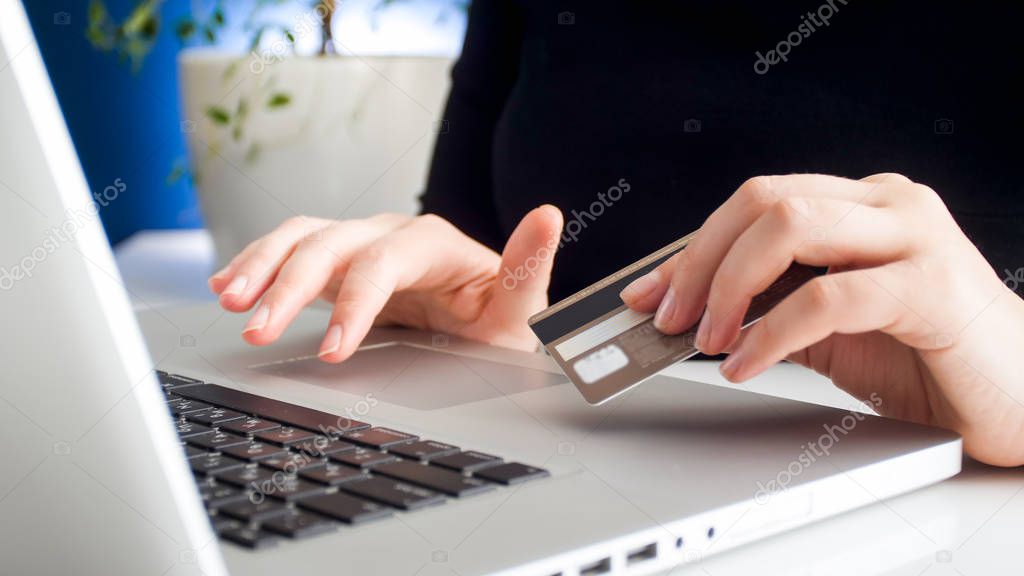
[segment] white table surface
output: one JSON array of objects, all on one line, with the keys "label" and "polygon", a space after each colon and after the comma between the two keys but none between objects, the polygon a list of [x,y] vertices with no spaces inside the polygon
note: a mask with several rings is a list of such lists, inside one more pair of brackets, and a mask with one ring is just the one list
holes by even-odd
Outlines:
[{"label": "white table surface", "polygon": [[[916,576],[1024,574],[1024,558],[1019,549],[1024,539],[1024,468],[998,469],[965,459],[963,473],[939,484],[737,549],[672,572],[710,576],[761,574],[875,574]],[[115,254],[135,310],[163,308],[215,300],[205,286],[213,265],[213,247],[205,231],[153,231],[140,233],[119,244]],[[817,374],[796,365],[779,365],[745,384],[747,390],[847,409],[862,409],[860,404]],[[672,367],[665,372],[679,377],[732,387],[717,371],[717,362],[691,360]]]}]

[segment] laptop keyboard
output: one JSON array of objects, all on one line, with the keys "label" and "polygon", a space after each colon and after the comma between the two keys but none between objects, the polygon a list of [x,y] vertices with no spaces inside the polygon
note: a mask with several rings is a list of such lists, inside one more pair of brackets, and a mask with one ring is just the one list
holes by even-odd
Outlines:
[{"label": "laptop keyboard", "polygon": [[262,548],[282,538],[304,538],[332,531],[342,524],[356,524],[443,503],[450,498],[462,498],[550,475],[546,470],[406,433],[204,382],[182,375],[156,372],[213,527],[222,539],[250,548]]}]

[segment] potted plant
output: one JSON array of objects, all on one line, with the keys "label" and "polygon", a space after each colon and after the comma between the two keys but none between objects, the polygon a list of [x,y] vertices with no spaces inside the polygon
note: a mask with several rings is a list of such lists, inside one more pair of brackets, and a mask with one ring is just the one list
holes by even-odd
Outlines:
[{"label": "potted plant", "polygon": [[[174,170],[174,176],[191,175],[220,264],[288,217],[301,214],[331,218],[356,218],[383,211],[416,212],[416,196],[424,183],[436,131],[445,125],[440,118],[447,89],[451,58],[353,53],[336,33],[343,14],[335,0],[296,3],[279,0],[253,0],[244,15],[226,9],[221,0],[213,0],[173,27],[187,47],[178,55],[183,127],[189,153],[189,163]],[[160,0],[142,0],[125,20],[115,23],[98,0],[93,0],[88,36],[96,47],[117,54],[132,66],[140,66],[153,39],[163,27],[159,17]],[[247,50],[227,50],[211,46],[237,21],[247,43]],[[394,0],[376,1],[374,10],[386,9]]]}]

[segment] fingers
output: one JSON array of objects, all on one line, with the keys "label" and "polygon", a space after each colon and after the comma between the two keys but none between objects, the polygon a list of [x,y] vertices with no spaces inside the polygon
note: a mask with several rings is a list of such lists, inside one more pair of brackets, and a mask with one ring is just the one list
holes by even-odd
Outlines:
[{"label": "fingers", "polygon": [[[679,331],[690,327],[698,320],[706,302],[712,280],[719,264],[737,238],[759,217],[782,199],[799,196],[815,196],[877,205],[881,198],[871,198],[869,192],[874,184],[815,174],[798,174],[784,176],[762,176],[748,180],[720,207],[710,215],[689,245],[678,255],[670,276],[665,274],[669,267],[659,267],[653,282],[643,279],[636,281],[650,291],[642,304],[625,298],[636,296],[628,291],[623,295],[627,305],[647,308],[659,291],[663,294],[654,323],[659,329]],[[661,287],[669,282],[673,289],[667,290]]]},{"label": "fingers", "polygon": [[650,313],[656,310],[664,297],[669,285],[669,281],[675,269],[680,266],[679,261],[682,256],[685,251],[677,253],[658,266],[654,270],[630,283],[620,294],[620,298],[632,309],[641,312]]},{"label": "fingers", "polygon": [[376,238],[369,226],[362,221],[347,221],[329,225],[316,234],[303,238],[280,268],[271,286],[267,289],[263,298],[243,330],[243,337],[253,345],[265,345],[277,340],[301,309],[317,298],[335,275],[343,272],[352,255]]},{"label": "fingers", "polygon": [[324,220],[302,217],[295,217],[287,220],[272,232],[249,245],[223,270],[214,275],[210,280],[211,289],[218,293],[221,306],[230,311],[238,312],[249,310],[273,281],[280,267],[298,242],[305,236],[315,233],[327,224]]},{"label": "fingers", "polygon": [[747,329],[741,342],[721,366],[722,374],[731,381],[740,382],[750,378],[792,354],[814,344],[835,333],[858,333],[876,330],[899,333],[906,309],[899,294],[893,292],[893,286],[905,285],[895,278],[896,273],[891,266],[824,275],[811,280],[780,303],[759,321]]},{"label": "fingers", "polygon": [[[752,298],[767,289],[794,261],[815,266],[871,266],[885,263],[898,258],[907,251],[912,241],[906,229],[891,211],[856,204],[845,200],[789,198],[772,207],[737,239],[717,269],[711,284],[707,304],[696,339],[697,347],[707,354],[717,354],[737,338]],[[664,329],[670,333],[683,330],[686,326],[666,324]]]},{"label": "fingers", "polygon": [[379,239],[353,256],[339,289],[331,319],[319,353],[320,358],[328,362],[339,362],[352,355],[373,325],[375,319],[388,303],[394,293],[404,290],[428,290],[451,285],[462,285],[469,281],[467,276],[483,268],[491,272],[497,263],[494,253],[461,233],[450,224],[436,216],[428,215],[415,218],[406,225]]},{"label": "fingers", "polygon": [[547,306],[547,293],[555,254],[558,248],[564,217],[555,206],[543,205],[529,212],[520,222],[509,238],[502,254],[498,281],[499,285],[495,290],[491,306],[496,314],[496,322],[511,326],[512,322],[526,325],[524,320]]}]

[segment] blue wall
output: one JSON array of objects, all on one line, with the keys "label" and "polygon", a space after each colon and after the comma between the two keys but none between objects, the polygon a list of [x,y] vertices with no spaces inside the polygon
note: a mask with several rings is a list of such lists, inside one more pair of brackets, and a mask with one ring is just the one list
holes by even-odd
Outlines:
[{"label": "blue wall", "polygon": [[[42,53],[91,188],[97,192],[121,177],[127,189],[100,212],[112,244],[140,229],[194,227],[202,226],[191,185],[185,179],[168,186],[167,177],[178,159],[184,157],[184,134],[180,131],[176,58],[179,46],[170,28],[189,8],[185,0],[167,0],[161,11],[165,27],[155,48],[138,73],[133,73],[129,64],[118,62],[116,55],[97,52],[85,38],[88,0],[31,0],[25,3]],[[107,4],[115,20],[122,21],[136,0],[108,0]],[[60,23],[59,12],[70,16],[69,24]]]}]

